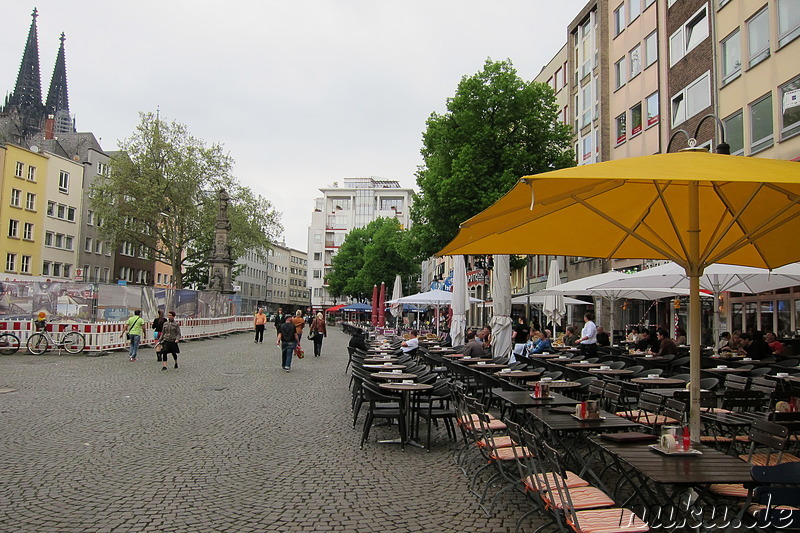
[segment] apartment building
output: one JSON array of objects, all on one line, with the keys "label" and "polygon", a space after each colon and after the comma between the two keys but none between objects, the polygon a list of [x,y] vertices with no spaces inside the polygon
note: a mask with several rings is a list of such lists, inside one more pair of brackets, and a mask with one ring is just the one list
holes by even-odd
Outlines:
[{"label": "apartment building", "polygon": [[13,279],[15,275],[42,275],[42,262],[47,190],[47,182],[49,158],[43,154],[11,144],[0,145],[0,154],[2,184],[0,188],[0,247],[4,251],[2,256],[5,276]]},{"label": "apartment building", "polygon": [[764,2],[724,1],[716,0],[716,62],[720,82],[717,87],[718,101],[718,114],[724,122],[732,154],[789,160],[800,159],[800,64],[797,60],[800,49],[800,4],[792,0],[769,0]]},{"label": "apartment building", "polygon": [[80,216],[82,207],[84,167],[80,162],[65,158],[52,153],[45,153],[49,161],[45,168],[46,192],[46,207],[45,212],[41,275],[49,278],[71,280],[75,275],[75,269],[77,264],[80,232]]},{"label": "apartment building", "polygon": [[271,314],[282,308],[285,313],[301,310],[306,313],[310,304],[310,293],[308,287],[308,256],[306,252],[288,247],[284,244],[273,244],[267,255],[265,300],[264,309]]},{"label": "apartment building", "polygon": [[260,307],[264,307],[266,300],[268,261],[268,254],[264,252],[260,252],[256,250],[248,250],[237,262],[237,269],[239,272],[233,284],[239,288],[238,293],[241,297],[241,308],[244,313],[254,312]]},{"label": "apartment building", "polygon": [[396,218],[403,228],[411,224],[410,213],[412,189],[401,188],[398,181],[371,177],[366,178],[345,178],[341,187],[335,182],[332,187],[320,188],[323,196],[316,199],[308,234],[308,287],[311,291],[311,304],[315,310],[329,307],[334,305],[333,299],[326,289],[325,277],[332,264],[332,260],[350,230],[365,226],[378,218]]}]

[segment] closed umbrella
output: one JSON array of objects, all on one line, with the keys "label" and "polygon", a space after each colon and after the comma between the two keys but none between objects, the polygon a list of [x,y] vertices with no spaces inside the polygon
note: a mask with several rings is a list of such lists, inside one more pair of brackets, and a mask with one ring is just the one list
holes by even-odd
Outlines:
[{"label": "closed umbrella", "polygon": [[[543,308],[543,312],[550,322],[554,324],[553,335],[555,337],[556,330],[555,326],[560,325],[566,313],[566,305],[564,301],[564,294],[546,294]],[[557,259],[553,259],[550,264],[546,288],[553,288],[561,283],[560,276],[560,271]]]},{"label": "closed umbrella", "polygon": [[382,281],[379,292],[378,309],[378,327],[385,327],[385,302],[386,290],[385,283]]},{"label": "closed umbrella", "polygon": [[465,344],[465,338],[467,323],[466,311],[469,304],[467,299],[468,295],[465,260],[463,255],[457,255],[454,261],[453,284],[451,310],[452,308],[451,333],[452,345],[457,346]]},{"label": "closed umbrella", "polygon": [[492,348],[494,357],[507,357],[512,351],[512,323],[510,315],[511,307],[510,264],[510,255],[494,255],[493,284],[493,316],[490,322],[492,333]]},{"label": "closed umbrella", "polygon": [[373,293],[371,302],[372,306],[371,313],[371,323],[373,328],[377,327],[378,321],[378,298],[379,298],[377,285],[373,285]]},{"label": "closed umbrella", "polygon": [[[399,329],[400,323],[400,318],[403,312],[403,303],[396,303],[391,305],[390,311],[392,315],[396,320],[396,328]],[[400,274],[396,275],[396,276],[392,292],[392,301],[399,299],[402,295],[402,282]]]},{"label": "closed umbrella", "polygon": [[[463,223],[456,238],[441,251],[439,255],[500,253],[569,255],[605,258],[643,258],[672,260],[681,265],[690,281],[689,315],[691,355],[690,420],[693,439],[699,439],[700,415],[700,277],[709,265],[720,262],[765,268],[775,268],[800,260],[800,248],[791,245],[791,239],[800,233],[800,166],[795,162],[704,153],[698,149],[680,152],[615,160],[553,171],[523,178],[512,190],[490,207]],[[530,235],[548,234],[547,240],[532,240]]]}]

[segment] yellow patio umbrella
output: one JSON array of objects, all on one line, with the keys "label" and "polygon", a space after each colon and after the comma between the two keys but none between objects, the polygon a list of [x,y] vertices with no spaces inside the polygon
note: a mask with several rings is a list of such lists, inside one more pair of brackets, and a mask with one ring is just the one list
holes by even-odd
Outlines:
[{"label": "yellow patio umbrella", "polygon": [[458,235],[439,254],[543,254],[625,259],[669,259],[684,267],[690,280],[691,428],[693,439],[699,439],[700,317],[699,277],[706,266],[719,262],[773,269],[800,259],[800,164],[794,162],[714,154],[696,150],[624,159],[570,168],[524,177],[512,190],[490,207],[462,224]]}]

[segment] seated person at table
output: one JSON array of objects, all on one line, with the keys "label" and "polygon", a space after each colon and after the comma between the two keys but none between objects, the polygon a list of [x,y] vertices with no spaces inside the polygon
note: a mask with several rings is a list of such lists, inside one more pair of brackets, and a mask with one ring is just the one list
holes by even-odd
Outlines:
[{"label": "seated person at table", "polygon": [[576,332],[574,326],[566,326],[566,332],[563,338],[563,343],[565,347],[572,347],[578,339],[579,337]]},{"label": "seated person at table", "polygon": [[782,342],[778,341],[774,333],[772,332],[767,332],[765,336],[765,340],[769,346],[773,354],[779,355],[783,353],[784,346]]},{"label": "seated person at table", "polygon": [[739,355],[743,355],[755,359],[761,359],[771,357],[772,353],[770,348],[766,341],[764,341],[761,331],[754,331],[752,335],[748,333],[742,333],[740,336],[741,342],[741,346],[738,351]]},{"label": "seated person at table", "polygon": [[530,327],[525,322],[524,317],[518,317],[518,321],[516,325],[513,326],[512,333],[513,350],[512,351],[514,355],[523,355],[530,332]]},{"label": "seated person at table", "polygon": [[419,346],[419,341],[417,337],[419,331],[415,330],[411,330],[409,334],[409,339],[402,342],[401,347],[402,352],[405,353],[416,352]]},{"label": "seated person at table", "polygon": [[731,334],[726,331],[720,334],[718,350],[719,353],[724,352],[731,352],[730,340],[731,342]]},{"label": "seated person at table", "polygon": [[484,349],[484,354],[491,354],[491,329],[489,326],[485,326],[476,333],[476,337],[482,341],[482,345]]},{"label": "seated person at table", "polygon": [[638,327],[635,326],[631,328],[626,336],[626,342],[634,344],[639,341],[639,336],[640,332]]},{"label": "seated person at table", "polygon": [[678,328],[677,331],[676,344],[685,346],[687,342],[686,332],[684,328]]},{"label": "seated person at table", "polygon": [[652,348],[653,343],[651,342],[649,331],[645,328],[640,334],[638,340],[636,344],[636,350],[644,352]]},{"label": "seated person at table", "polygon": [[734,331],[731,336],[729,343],[729,348],[730,346],[731,351],[737,352],[742,346],[741,337],[741,331]]},{"label": "seated person at table", "polygon": [[659,350],[657,354],[658,356],[677,355],[678,351],[678,347],[675,341],[669,337],[668,331],[664,328],[658,328],[656,332],[657,339],[659,340]]},{"label": "seated person at table", "polygon": [[462,353],[466,357],[483,358],[485,354],[482,341],[476,336],[476,332],[473,330],[469,330],[466,334],[467,343],[464,348]]},{"label": "seated person at table", "polygon": [[445,328],[441,333],[439,337],[441,345],[444,347],[448,347],[452,346],[452,338],[448,329]]},{"label": "seated person at table", "polygon": [[361,350],[367,352],[367,346],[363,336],[363,332],[359,329],[357,329],[351,338],[348,345],[349,347]]},{"label": "seated person at table", "polygon": [[610,339],[609,334],[604,331],[602,326],[597,326],[597,333],[596,337],[598,346],[610,346]]},{"label": "seated person at table", "polygon": [[531,351],[532,354],[539,354],[552,351],[552,344],[550,338],[551,330],[545,330],[540,333],[540,338],[533,347]]}]

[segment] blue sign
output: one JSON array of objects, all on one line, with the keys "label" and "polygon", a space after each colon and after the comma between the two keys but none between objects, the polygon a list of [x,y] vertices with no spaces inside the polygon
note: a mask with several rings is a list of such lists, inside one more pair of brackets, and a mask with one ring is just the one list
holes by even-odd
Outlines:
[{"label": "blue sign", "polygon": [[453,277],[452,274],[444,280],[443,289],[443,290],[452,292],[453,281]]},{"label": "blue sign", "polygon": [[439,281],[432,281],[430,285],[430,290],[443,290],[443,283]]}]

